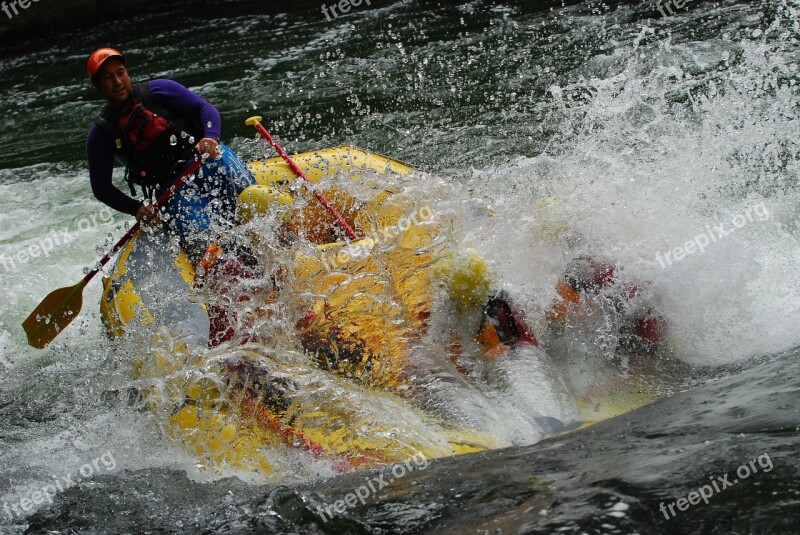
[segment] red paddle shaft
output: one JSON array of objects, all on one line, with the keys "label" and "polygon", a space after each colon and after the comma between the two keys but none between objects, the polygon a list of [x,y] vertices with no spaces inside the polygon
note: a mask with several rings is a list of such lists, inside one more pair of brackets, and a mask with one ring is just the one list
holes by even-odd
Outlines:
[{"label": "red paddle shaft", "polygon": [[[132,237],[140,228],[141,224],[137,221],[129,230],[126,234],[121,237],[113,247],[100,261],[98,267],[86,274],[83,280],[87,283],[100,271],[116,252],[120,250]],[[202,162],[202,158],[197,158],[192,165],[188,168],[177,178],[173,184],[162,193],[155,203],[156,208],[162,205],[177,189],[181,187],[187,177],[194,173],[200,166]]]},{"label": "red paddle shaft", "polygon": [[[304,173],[278,143],[274,141],[271,135],[263,126],[260,122],[262,117],[252,117],[246,120],[246,124],[255,126],[258,131],[275,149],[281,157],[289,166],[296,175],[306,181],[311,183]],[[312,188],[312,193],[328,212],[332,214],[351,240],[357,240],[358,238],[355,232],[347,222],[316,188]]]}]

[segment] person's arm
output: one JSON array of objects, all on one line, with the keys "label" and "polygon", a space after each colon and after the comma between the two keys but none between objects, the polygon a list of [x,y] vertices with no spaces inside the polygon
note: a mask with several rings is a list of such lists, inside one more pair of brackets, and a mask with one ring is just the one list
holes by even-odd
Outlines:
[{"label": "person's arm", "polygon": [[179,83],[164,78],[147,83],[152,97],[160,101],[166,107],[177,112],[183,116],[197,120],[203,129],[203,136],[194,148],[201,154],[209,154],[215,158],[219,156],[218,148],[221,131],[221,118],[215,107]]},{"label": "person's arm", "polygon": [[182,85],[172,80],[160,79],[149,82],[150,95],[161,102],[168,108],[177,112],[183,116],[197,120],[203,130],[203,137],[219,141],[221,133],[221,120],[218,110],[212,105]]},{"label": "person's arm", "polygon": [[94,196],[101,202],[118,211],[136,216],[142,203],[130,197],[118,189],[112,182],[112,176],[114,164],[114,141],[109,139],[97,125],[93,125],[87,137],[86,152],[89,166],[90,182]]}]

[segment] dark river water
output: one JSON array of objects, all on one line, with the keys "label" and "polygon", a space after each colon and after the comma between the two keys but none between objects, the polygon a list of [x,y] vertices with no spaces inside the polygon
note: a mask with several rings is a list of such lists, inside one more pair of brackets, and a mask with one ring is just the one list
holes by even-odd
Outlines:
[{"label": "dark river water", "polygon": [[[800,53],[800,5],[796,0],[689,2],[680,10],[669,2],[590,2],[564,6],[553,3],[477,0],[466,3],[374,0],[329,21],[320,7],[285,15],[251,2],[224,2],[192,11],[175,8],[77,30],[21,36],[0,55],[0,271],[4,295],[0,323],[0,533],[475,533],[792,533],[800,522],[800,166]],[[489,259],[497,285],[517,298],[552,358],[577,375],[601,363],[628,382],[636,370],[609,345],[609,328],[601,320],[580,331],[551,336],[544,326],[558,276],[571,258],[587,253],[612,259],[620,271],[652,284],[655,307],[670,327],[663,352],[648,362],[651,373],[634,388],[651,404],[586,428],[509,448],[431,461],[399,476],[394,467],[336,477],[307,463],[271,479],[233,472],[211,473],[165,438],[152,418],[121,401],[134,348],[106,341],[97,309],[101,285],[86,288],[82,317],[45,350],[29,348],[20,324],[49,290],[73,284],[123,230],[127,216],[105,212],[90,191],[83,142],[102,102],[85,78],[85,60],[94,47],[110,44],[125,52],[133,79],[173,78],[194,90],[221,110],[224,140],[249,160],[273,155],[243,121],[257,113],[290,153],[348,144],[385,154],[419,168],[419,181],[454,192],[449,202],[493,217],[465,217],[460,240]],[[71,236],[47,256],[21,259],[19,253],[49,234],[65,231]],[[522,381],[517,396],[536,400],[544,384]],[[565,239],[544,240],[542,228],[568,228]],[[370,483],[369,499],[335,507]],[[47,500],[34,493],[49,486],[55,490]],[[82,481],[69,480],[88,466]]]}]

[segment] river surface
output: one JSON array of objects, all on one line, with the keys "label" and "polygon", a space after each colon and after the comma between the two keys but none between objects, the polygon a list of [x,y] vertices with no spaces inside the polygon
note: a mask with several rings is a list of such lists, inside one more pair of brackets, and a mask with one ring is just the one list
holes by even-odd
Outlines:
[{"label": "river surface", "polygon": [[[680,10],[645,2],[590,2],[566,6],[535,2],[478,0],[467,3],[405,1],[364,3],[329,21],[320,9],[282,15],[251,2],[226,2],[194,12],[164,11],[85,29],[22,37],[0,55],[0,129],[0,268],[4,293],[0,319],[0,533],[552,533],[789,533],[800,523],[800,170],[799,166],[800,5],[796,0],[689,2]],[[250,160],[273,155],[243,121],[257,113],[290,153],[349,144],[409,162],[438,191],[453,191],[450,205],[467,207],[459,240],[489,260],[496,286],[516,297],[551,357],[578,370],[602,362],[628,381],[636,369],[615,354],[603,321],[581,330],[549,335],[544,322],[557,279],[571,258],[586,254],[609,259],[631,279],[649,281],[655,307],[670,326],[664,350],[648,364],[652,379],[636,386],[653,404],[577,431],[509,448],[438,460],[392,473],[392,468],[337,476],[309,462],[276,478],[208,471],[164,436],[152,419],[121,401],[133,349],[107,341],[98,312],[99,280],[85,289],[82,315],[44,351],[28,347],[20,323],[50,290],[74,284],[125,229],[127,217],[107,210],[91,196],[84,153],[85,135],[102,103],[85,78],[85,60],[92,48],[110,43],[126,53],[133,79],[173,78],[196,91],[222,111],[224,141]],[[335,507],[369,483],[376,487],[366,500]],[[517,395],[535,400],[543,384],[521,382]],[[45,254],[24,254],[47,239],[56,244]],[[35,493],[49,485],[52,497]]]}]

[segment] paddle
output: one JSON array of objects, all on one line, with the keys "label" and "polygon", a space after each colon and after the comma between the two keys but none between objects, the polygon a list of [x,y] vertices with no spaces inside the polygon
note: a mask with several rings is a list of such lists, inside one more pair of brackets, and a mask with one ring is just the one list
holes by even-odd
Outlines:
[{"label": "paddle", "polygon": [[[35,348],[42,349],[70,324],[80,312],[82,305],[82,291],[87,284],[111,258],[119,250],[140,230],[140,223],[136,222],[130,229],[99,262],[99,266],[88,273],[76,285],[55,290],[48,295],[44,299],[22,324],[27,336],[28,343]],[[158,199],[154,206],[161,206],[184,183],[185,179],[196,171],[202,163],[202,159],[198,157],[174,182]]]},{"label": "paddle", "polygon": [[[257,130],[275,149],[282,158],[289,166],[295,175],[310,183],[312,182],[307,178],[305,174],[278,143],[274,141],[269,132],[261,124],[262,116],[254,116],[246,119],[245,124],[255,126]],[[357,241],[358,237],[353,229],[347,222],[314,186],[312,192],[323,206],[337,221],[346,233],[350,239]]]}]

